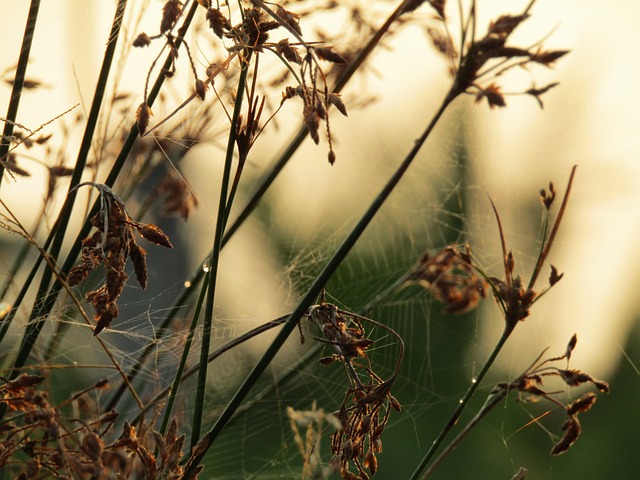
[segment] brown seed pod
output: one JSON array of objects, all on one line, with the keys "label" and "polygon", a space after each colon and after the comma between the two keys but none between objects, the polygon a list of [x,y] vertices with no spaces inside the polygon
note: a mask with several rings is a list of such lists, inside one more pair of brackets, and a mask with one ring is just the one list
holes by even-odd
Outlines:
[{"label": "brown seed pod", "polygon": [[140,136],[143,136],[146,131],[148,127],[150,118],[153,114],[149,106],[144,102],[138,107],[136,114],[136,121]]},{"label": "brown seed pod", "polygon": [[170,248],[173,248],[173,246],[169,239],[160,228],[153,224],[136,224],[135,226],[138,231],[144,238],[152,243]]}]

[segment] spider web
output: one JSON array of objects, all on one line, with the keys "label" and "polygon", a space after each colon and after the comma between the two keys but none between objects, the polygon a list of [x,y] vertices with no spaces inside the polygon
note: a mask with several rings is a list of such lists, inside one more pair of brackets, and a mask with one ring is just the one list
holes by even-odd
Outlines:
[{"label": "spider web", "polygon": [[[345,99],[357,104],[361,90],[379,99],[367,108],[350,110],[348,119],[331,118],[338,157],[335,167],[328,167],[323,146],[304,145],[278,179],[255,214],[223,250],[213,335],[212,351],[254,327],[291,312],[421,132],[445,91],[447,81],[442,65],[434,61],[417,68],[410,54],[398,60],[398,49],[426,50],[423,32],[409,30],[390,51],[378,55],[375,66],[382,74],[345,93]],[[493,275],[501,276],[502,263],[497,227],[487,197],[494,199],[519,271],[530,272],[539,248],[540,211],[536,192],[551,179],[562,192],[572,158],[559,159],[556,145],[536,140],[549,111],[533,118],[531,103],[515,99],[505,115],[481,114],[466,100],[453,105],[399,186],[326,287],[326,300],[348,311],[359,312],[414,264],[426,250],[434,252],[449,244],[469,242],[480,265]],[[477,310],[462,316],[442,316],[442,307],[422,288],[410,285],[382,299],[368,316],[394,329],[405,341],[406,354],[393,393],[402,405],[402,412],[393,412],[385,433],[377,478],[408,478],[474,378],[501,331],[501,319],[490,299]],[[303,463],[285,409],[310,410],[313,404],[328,413],[340,407],[348,382],[340,364],[320,365],[316,360],[333,352],[332,346],[321,343],[309,322],[303,321],[305,345],[294,332],[282,354],[278,355],[204,461],[208,478],[300,478]],[[168,225],[180,256],[172,261],[169,254],[149,248],[150,289],[144,293],[130,280],[122,298],[120,317],[100,337],[122,371],[128,372],[144,350],[153,345],[149,358],[132,385],[146,404],[170,384],[184,346],[190,316],[183,312],[169,332],[159,337],[158,325],[210,247],[220,169],[210,158],[217,149],[202,141],[180,165],[185,181],[201,203],[185,226],[177,222]],[[561,433],[562,413],[541,405],[517,404],[510,399],[440,467],[439,478],[469,478],[468,459],[483,478],[510,478],[521,464],[529,467],[534,478],[552,478],[568,467],[546,455]],[[65,365],[65,369],[51,371],[50,382],[63,385],[59,392],[78,390],[104,376],[117,386],[121,378],[85,323],[61,309],[53,314],[33,354],[37,364]],[[550,324],[575,315],[573,302],[551,292],[535,309],[532,320],[521,326],[493,375],[479,391],[469,410],[478,409],[494,383],[516,378],[545,347],[560,355],[572,331],[582,332],[568,319],[566,329],[551,329]],[[210,364],[205,425],[211,425],[274,335],[271,331],[227,352]],[[367,353],[374,370],[383,378],[389,378],[398,362],[399,343],[382,329],[365,324],[366,335],[376,341]],[[258,179],[288,133],[286,121],[297,113],[293,108],[282,111],[278,133],[261,137],[247,171],[248,179]],[[576,349],[575,365],[603,378],[617,360],[589,359],[579,353],[582,347],[596,355],[595,340]],[[188,434],[195,389],[195,375],[181,385],[178,412],[182,429]],[[551,260],[562,265],[566,255],[578,278],[586,273],[569,255],[578,242],[567,234]],[[125,419],[140,411],[128,394],[116,408]],[[328,464],[331,428],[325,424],[319,451],[323,463]],[[47,353],[59,327],[70,330],[52,357]],[[196,365],[201,333],[198,329],[188,366]],[[252,191],[251,185],[240,192],[236,205],[243,205]],[[620,339],[620,351],[633,361],[634,352]],[[96,402],[106,406],[112,392],[100,393]],[[577,220],[567,218],[569,232]],[[543,164],[533,160],[535,156],[548,159]],[[16,342],[22,332],[11,331]],[[528,425],[544,413],[545,419]],[[562,135],[573,134],[565,125]],[[581,281],[573,290],[585,289]]]}]

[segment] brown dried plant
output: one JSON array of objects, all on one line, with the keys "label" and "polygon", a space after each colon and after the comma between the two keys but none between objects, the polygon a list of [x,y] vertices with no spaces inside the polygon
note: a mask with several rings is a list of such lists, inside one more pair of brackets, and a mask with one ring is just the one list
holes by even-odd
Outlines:
[{"label": "brown dried plant", "polygon": [[[518,323],[524,320],[529,316],[531,306],[555,285],[562,277],[555,266],[551,265],[548,281],[548,286],[539,291],[533,290],[543,265],[548,257],[565,212],[577,166],[573,166],[563,199],[550,230],[545,229],[537,260],[527,284],[519,275],[514,275],[515,260],[512,251],[508,251],[500,217],[494,204],[491,200],[492,206],[498,227],[502,250],[504,273],[504,279],[486,276],[494,293],[494,297],[505,319],[505,331],[508,336]],[[549,183],[549,192],[540,189],[540,197],[547,216],[547,227],[550,221],[550,212],[554,202],[556,194],[553,183]]]},{"label": "brown dried plant", "polygon": [[[526,370],[512,381],[497,384],[491,391],[484,404],[476,414],[440,454],[421,478],[427,478],[460,443],[496,406],[504,404],[504,400],[511,391],[518,391],[518,402],[537,402],[543,400],[565,411],[566,419],[561,428],[564,433],[551,450],[551,455],[558,455],[566,452],[577,440],[582,430],[578,415],[590,409],[595,402],[597,397],[593,392],[589,392],[570,402],[564,403],[556,398],[565,391],[557,390],[549,391],[545,389],[544,380],[549,377],[557,377],[569,388],[581,387],[590,382],[599,392],[606,393],[610,392],[608,383],[594,378],[590,375],[582,371],[569,368],[569,362],[572,353],[577,343],[577,336],[574,334],[568,343],[564,355],[541,360],[548,348],[544,350]],[[566,360],[566,366],[562,368],[551,364]],[[526,468],[523,474],[516,474],[513,478],[521,479],[526,477]],[[534,419],[537,424],[549,411]]]},{"label": "brown dried plant", "polygon": [[[344,399],[339,409],[334,415],[338,418],[340,425],[333,434],[331,444],[332,459],[331,464],[343,478],[349,480],[369,478],[366,469],[374,476],[378,467],[377,456],[382,450],[381,436],[390,417],[391,410],[401,411],[401,406],[397,399],[391,394],[391,390],[397,379],[404,352],[404,341],[394,330],[371,319],[341,310],[334,305],[323,302],[311,308],[308,316],[319,328],[322,334],[320,341],[333,346],[337,353],[320,359],[320,363],[327,365],[337,361],[343,365],[348,379],[348,384]],[[368,323],[386,330],[398,340],[399,352],[394,373],[389,379],[384,380],[375,372],[365,351],[375,342],[366,336],[363,323]],[[358,473],[354,473],[349,469],[353,465]]]},{"label": "brown dried plant", "polygon": [[[445,1],[429,2],[438,13],[439,27],[428,27],[427,31],[437,51],[444,55],[449,65],[449,71],[455,82],[450,94],[453,98],[461,94],[474,95],[477,103],[485,99],[490,108],[506,106],[505,95],[532,95],[542,109],[543,105],[541,96],[559,84],[554,82],[537,88],[534,83],[527,89],[520,92],[504,93],[499,83],[500,78],[507,72],[516,68],[526,69],[533,65],[541,65],[550,68],[558,60],[567,54],[569,50],[546,50],[539,44],[529,47],[521,47],[513,46],[508,43],[514,30],[530,17],[529,11],[536,1],[532,0],[521,14],[501,16],[490,23],[485,34],[480,38],[475,38],[476,20],[476,5],[473,1],[466,24],[463,29],[460,47],[456,48],[456,43],[447,24],[445,13]],[[423,2],[413,2],[412,9],[416,8]]]},{"label": "brown dried plant", "polygon": [[137,429],[125,420],[120,435],[116,438],[113,427],[119,415],[115,410],[100,412],[95,396],[110,387],[108,381],[100,380],[90,387],[71,395],[58,405],[52,405],[45,390],[38,388],[46,377],[23,374],[13,380],[4,382],[0,387],[0,404],[5,404],[9,411],[0,431],[0,469],[14,474],[14,478],[25,480],[33,478],[90,478],[101,479],[118,478],[173,479],[177,480],[183,478],[183,468],[181,464],[185,435],[178,435],[179,426],[176,417],[171,421],[164,435],[151,428],[149,423],[140,423]]},{"label": "brown dried plant", "polygon": [[98,266],[103,265],[105,272],[105,282],[101,287],[86,294],[86,300],[94,306],[96,312],[94,318],[95,322],[94,335],[107,328],[119,312],[117,301],[123,290],[129,276],[125,271],[127,259],[132,261],[137,281],[142,288],[146,288],[147,282],[146,250],[138,245],[133,232],[136,231],[149,242],[169,248],[173,247],[169,239],[160,228],[153,224],[146,224],[133,221],[127,212],[123,202],[107,186],[90,182],[84,182],[77,187],[88,185],[95,187],[100,191],[102,208],[90,220],[96,231],[82,241],[82,252],[80,263],[71,269],[68,276],[69,286],[76,286],[83,282]]},{"label": "brown dried plant", "polygon": [[[319,129],[323,121],[329,148],[328,160],[333,164],[336,156],[334,151],[328,113],[330,105],[336,106],[341,113],[346,116],[346,108],[339,95],[328,91],[327,79],[320,66],[321,61],[337,64],[345,64],[345,58],[330,46],[311,45],[303,41],[299,15],[279,5],[273,10],[261,1],[253,1],[256,6],[241,10],[242,22],[234,25],[231,16],[231,10],[211,7],[209,2],[199,3],[207,9],[206,18],[214,37],[220,41],[232,41],[232,46],[223,46],[228,53],[228,57],[207,69],[207,79],[201,80],[198,76],[194,62],[187,47],[187,53],[195,80],[195,92],[172,113],[149,130],[149,124],[152,113],[147,103],[147,87],[145,91],[144,102],[137,108],[136,119],[140,135],[145,135],[156,129],[197,96],[203,101],[207,88],[221,72],[225,71],[233,60],[238,58],[240,62],[246,64],[267,50],[280,57],[289,72],[294,74],[299,85],[286,87],[277,110],[269,118],[265,124],[260,123],[265,97],[259,98],[255,91],[255,81],[258,77],[258,61],[255,62],[254,84],[251,89],[246,120],[241,120],[233,127],[238,131],[236,141],[242,162],[260,132],[288,99],[298,95],[303,101],[303,121],[316,145],[320,140]],[[176,3],[170,0],[165,5],[162,23],[169,27],[153,37],[141,32],[132,44],[136,47],[146,47],[154,40],[164,37],[169,51],[173,52],[175,39],[169,32],[172,27],[177,10],[169,6]],[[281,28],[287,30],[294,40],[284,38],[274,42],[269,41],[270,32]],[[165,75],[172,76],[175,70],[175,62],[169,71],[164,71]],[[147,78],[147,82],[154,66],[154,62]],[[165,16],[172,20],[164,22]],[[301,47],[307,52],[301,54]],[[174,12],[170,16],[166,11]],[[172,56],[177,59],[177,52]],[[300,73],[295,73],[296,67]]]},{"label": "brown dried plant", "polygon": [[[197,9],[208,26],[207,34],[223,57],[201,73],[183,37],[186,31],[176,30],[189,2],[164,0],[157,34],[140,33],[133,41],[134,48],[148,47],[159,40],[163,44],[146,77],[143,99],[135,114],[138,135],[149,135],[197,96],[203,102],[211,89],[229,121],[229,159],[237,153],[237,167],[232,189],[237,187],[250,151],[263,130],[290,99],[302,100],[301,120],[316,145],[326,136],[329,164],[336,160],[329,114],[331,106],[347,117],[347,108],[340,94],[330,90],[330,84],[359,52],[358,42],[335,49],[332,38],[319,27],[316,43],[303,39],[302,14],[287,9],[293,4],[303,12],[302,2],[238,2],[237,8],[228,3],[197,0]],[[152,429],[153,422],[123,420],[119,436],[113,433],[118,412],[104,412],[90,402],[89,394],[108,388],[104,380],[54,406],[40,386],[45,377],[25,374],[0,384],[0,403],[9,411],[0,427],[0,468],[7,467],[21,479],[54,476],[61,478],[196,478],[203,468],[201,458],[216,438],[213,434],[193,434],[191,454],[183,454],[185,438],[175,417],[162,434]],[[348,312],[323,301],[307,310],[318,290],[301,311],[319,329],[318,342],[332,347],[334,354],[320,358],[321,365],[341,365],[346,375],[343,398],[335,413],[326,415],[315,407],[309,412],[288,411],[296,444],[304,460],[304,476],[311,478],[336,472],[344,479],[366,479],[377,473],[383,433],[388,424],[392,410],[401,411],[400,402],[392,395],[404,354],[403,338],[391,328],[366,316]],[[427,30],[437,51],[445,56],[454,81],[442,110],[457,96],[467,94],[493,108],[506,106],[506,95],[498,81],[509,70],[538,64],[550,68],[567,50],[545,50],[539,44],[525,48],[510,45],[511,33],[528,18],[533,1],[520,15],[504,15],[491,22],[483,36],[476,37],[476,2],[472,2],[466,19],[461,17],[461,39],[455,40],[448,25],[445,0],[402,1],[391,24],[409,22],[410,13],[427,4],[437,13],[435,28],[431,22]],[[564,276],[552,264],[547,286],[537,291],[534,284],[548,256],[563,215],[573,179],[573,170],[565,196],[550,232],[545,231],[538,259],[528,283],[515,274],[515,258],[507,248],[500,218],[492,201],[502,246],[504,278],[487,275],[473,260],[469,246],[450,245],[435,254],[425,253],[398,285],[419,284],[444,305],[444,314],[463,314],[477,307],[490,288],[505,320],[505,339],[530,313],[531,306]],[[94,306],[94,336],[110,326],[119,313],[118,301],[129,277],[125,269],[130,259],[139,285],[144,289],[148,281],[146,251],[137,243],[135,231],[153,244],[173,248],[169,238],[154,224],[134,221],[122,201],[107,185],[87,181],[76,186],[93,186],[100,192],[100,209],[89,220],[95,230],[83,240],[80,262],[66,275],[69,286],[79,286],[102,265],[105,279],[97,289],[86,293],[86,300]],[[560,378],[569,388],[589,383],[606,393],[608,385],[579,370],[569,369],[568,362],[577,339],[574,335],[563,356],[542,360],[543,353],[522,375],[510,382],[498,384],[492,392],[491,402],[515,390],[526,396],[548,401],[567,412],[563,436],[552,449],[554,455],[565,452],[579,436],[581,427],[578,416],[596,402],[592,392],[568,404],[560,401],[542,385],[547,376]],[[151,127],[150,77],[162,53],[169,51],[169,60],[160,74],[171,78],[179,67],[178,50],[183,44],[193,77],[193,93],[172,113]],[[157,186],[150,197],[160,197],[166,214],[178,214],[186,220],[198,201],[175,168]],[[398,341],[395,369],[387,379],[372,362],[370,354],[375,341],[365,327],[381,328]],[[277,56],[286,72],[268,86],[277,85],[283,90],[272,103],[265,87],[259,58],[267,54]],[[173,152],[162,139],[153,143],[139,139],[133,157],[144,157],[144,162],[129,162],[142,171],[156,152],[173,159]],[[195,135],[171,129],[174,143],[189,146],[198,141],[214,115],[204,103]],[[333,427],[330,464],[318,474],[322,419]],[[364,19],[365,7],[348,6],[357,28],[375,37],[376,23]],[[46,144],[49,137],[26,130],[10,139],[17,145]],[[11,174],[29,175],[12,150],[0,162]],[[59,178],[72,175],[61,163],[48,167],[51,192]],[[518,93],[533,96],[542,108],[542,95],[559,84],[555,82]],[[548,214],[557,195],[553,183],[539,194]],[[236,90],[226,82],[251,66],[248,82]],[[237,104],[239,115],[230,116],[227,107],[245,94],[248,101]],[[339,2],[326,2],[316,8],[327,11],[337,7]],[[65,407],[73,404],[82,414],[70,415]],[[222,197],[230,210],[234,193]],[[551,365],[566,359],[566,368]],[[26,83],[25,88],[38,87],[38,82]],[[201,366],[214,356],[202,356]],[[300,429],[307,428],[304,440]]]},{"label": "brown dried plant", "polygon": [[405,284],[415,283],[423,287],[432,293],[436,299],[445,305],[443,313],[448,314],[460,314],[465,313],[475,308],[481,300],[485,298],[489,287],[487,281],[479,275],[472,262],[470,246],[467,244],[463,253],[457,245],[449,245],[432,257],[427,251],[407,277]]},{"label": "brown dried plant", "polygon": [[[544,388],[544,379],[550,377],[559,378],[567,387],[572,388],[580,387],[588,383],[592,384],[599,392],[609,393],[609,387],[608,383],[594,378],[590,375],[580,370],[569,368],[569,362],[573,351],[577,343],[577,336],[574,334],[568,343],[564,355],[541,360],[547,349],[542,352],[525,372],[509,383],[499,383],[492,391],[486,404],[492,404],[512,391],[518,391],[520,395],[519,401],[536,401],[543,399],[557,406],[566,411],[566,419],[561,428],[564,433],[561,438],[554,446],[551,451],[551,455],[558,455],[566,452],[576,441],[582,430],[578,415],[590,409],[596,401],[596,395],[590,392],[569,403],[564,403],[554,397],[561,392],[555,391],[548,392]],[[550,364],[562,361],[566,359],[566,366],[562,368]]]}]

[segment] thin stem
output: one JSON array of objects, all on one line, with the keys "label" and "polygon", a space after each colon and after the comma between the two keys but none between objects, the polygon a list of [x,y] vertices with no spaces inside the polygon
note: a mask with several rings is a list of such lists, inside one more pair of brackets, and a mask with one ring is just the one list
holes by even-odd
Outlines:
[{"label": "thin stem", "polygon": [[343,261],[401,179],[414,160],[421,148],[449,105],[457,97],[450,90],[434,116],[408,154],[366,211],[363,216],[340,246],[311,286],[298,306],[289,317],[283,327],[227,405],[213,426],[202,439],[200,452],[192,459],[185,473],[185,478],[189,479],[193,477],[195,469],[223,430],[261,375],[271,362],[300,320],[318,296],[328,281]]},{"label": "thin stem", "polygon": [[28,63],[40,6],[40,0],[32,0],[30,5],[21,48],[15,75],[4,128],[0,142],[0,186],[4,175],[5,163],[9,150],[14,127],[17,116],[21,95],[25,80]]},{"label": "thin stem", "polygon": [[229,186],[237,134],[238,122],[242,108],[248,71],[248,58],[250,52],[247,56],[247,63],[243,63],[238,83],[233,115],[230,127],[224,168],[220,192],[216,225],[207,283],[201,288],[208,288],[203,327],[203,333],[200,357],[200,367],[198,376],[194,414],[193,418],[191,443],[194,447],[199,439],[202,426],[202,421],[204,414],[204,404],[208,366],[208,361],[214,310],[214,303],[220,252],[222,247],[222,238],[226,223],[226,217]]},{"label": "thin stem", "polygon": [[420,479],[425,479],[429,477],[442,462],[459,444],[469,433],[474,427],[478,425],[483,418],[499,403],[503,400],[509,391],[509,389],[505,388],[496,393],[492,392],[487,400],[481,409],[469,422],[438,456]]},{"label": "thin stem", "polygon": [[169,396],[162,424],[159,432],[164,435],[165,431],[170,419],[173,405],[175,401],[179,387],[183,379],[183,373],[188,357],[191,345],[195,332],[202,305],[207,291],[207,284],[205,283],[202,288],[199,299],[198,299],[186,341],[182,349],[182,356],[171,387],[169,391]]},{"label": "thin stem", "polygon": [[479,386],[500,352],[513,330],[506,327],[492,352],[486,361],[478,375],[468,388],[464,396],[461,400],[453,413],[431,446],[410,478],[412,480],[423,479],[427,477],[421,474],[435,454],[449,432],[457,422],[475,392]]},{"label": "thin stem", "polygon": [[[106,92],[106,86],[111,68],[126,6],[128,0],[119,0],[114,17],[110,34],[95,92],[87,123],[70,183],[67,198],[50,236],[54,235],[50,251],[50,256],[54,261],[58,259],[66,231],[71,215],[72,208],[75,197],[74,189],[79,182],[86,166],[89,152],[91,148],[103,99]],[[14,366],[23,366],[37,337],[44,324],[44,320],[30,322],[26,330]],[[51,269],[45,269],[38,291],[36,299],[37,304],[45,297],[52,279],[53,273]],[[34,307],[30,320],[45,318],[46,312]]]}]

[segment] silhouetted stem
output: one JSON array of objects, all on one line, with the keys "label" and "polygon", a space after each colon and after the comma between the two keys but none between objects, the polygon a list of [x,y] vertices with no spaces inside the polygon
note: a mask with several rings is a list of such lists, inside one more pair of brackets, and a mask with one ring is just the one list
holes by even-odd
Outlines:
[{"label": "silhouetted stem", "polygon": [[[58,259],[70,217],[75,196],[74,188],[79,182],[86,165],[89,152],[91,148],[103,99],[106,91],[106,86],[114,57],[127,0],[119,0],[116,10],[104,57],[87,123],[70,183],[68,195],[57,220],[47,240],[46,248],[52,237],[50,256],[54,261]],[[20,367],[24,365],[44,324],[46,316],[50,311],[61,288],[61,283],[57,280],[48,295],[47,292],[54,272],[49,268],[45,268],[38,290],[35,304],[16,359],[13,367]],[[33,270],[37,270],[41,260],[40,256]],[[13,370],[11,378],[15,378],[19,371]],[[23,289],[28,289],[30,284],[25,283]],[[77,241],[78,251],[80,247],[80,241]],[[30,275],[29,279],[33,279],[35,275]],[[14,304],[13,311],[18,309]]]},{"label": "silhouetted stem", "polygon": [[429,477],[446,457],[453,451],[472,429],[479,424],[482,419],[500,402],[501,402],[510,391],[506,388],[496,393],[492,392],[487,400],[481,409],[460,432],[447,446],[433,462],[421,478],[425,479]]},{"label": "silhouetted stem", "polygon": [[4,166],[7,159],[14,127],[16,121],[21,95],[23,88],[32,44],[40,5],[40,0],[32,0],[30,6],[17,65],[4,127],[2,135],[0,139],[0,185],[4,175]]},{"label": "silhouetted stem", "polygon": [[238,82],[234,110],[230,127],[224,168],[220,191],[217,217],[212,252],[209,263],[209,269],[207,281],[201,288],[208,288],[203,323],[203,332],[200,356],[200,364],[196,392],[195,407],[192,425],[192,433],[191,442],[194,447],[200,437],[204,412],[204,404],[208,366],[208,360],[214,311],[214,302],[215,296],[220,252],[222,247],[222,238],[226,222],[226,213],[231,206],[227,205],[233,159],[240,115],[242,108],[248,71],[248,57],[243,64]]},{"label": "silhouetted stem", "polygon": [[421,475],[424,470],[442,443],[449,432],[457,422],[475,392],[488,372],[513,330],[514,329],[505,329],[502,335],[477,376],[467,389],[467,391],[448,421],[436,438],[431,446],[412,475],[411,480],[425,479],[427,474]]},{"label": "silhouetted stem", "polygon": [[193,339],[200,314],[201,308],[204,302],[204,298],[208,289],[206,282],[201,290],[200,297],[197,302],[196,307],[189,330],[188,336],[182,349],[182,356],[172,384],[164,414],[163,421],[159,432],[164,435],[167,426],[169,422],[172,410],[178,391],[180,385],[183,380],[183,372],[189,355],[191,344]]}]

